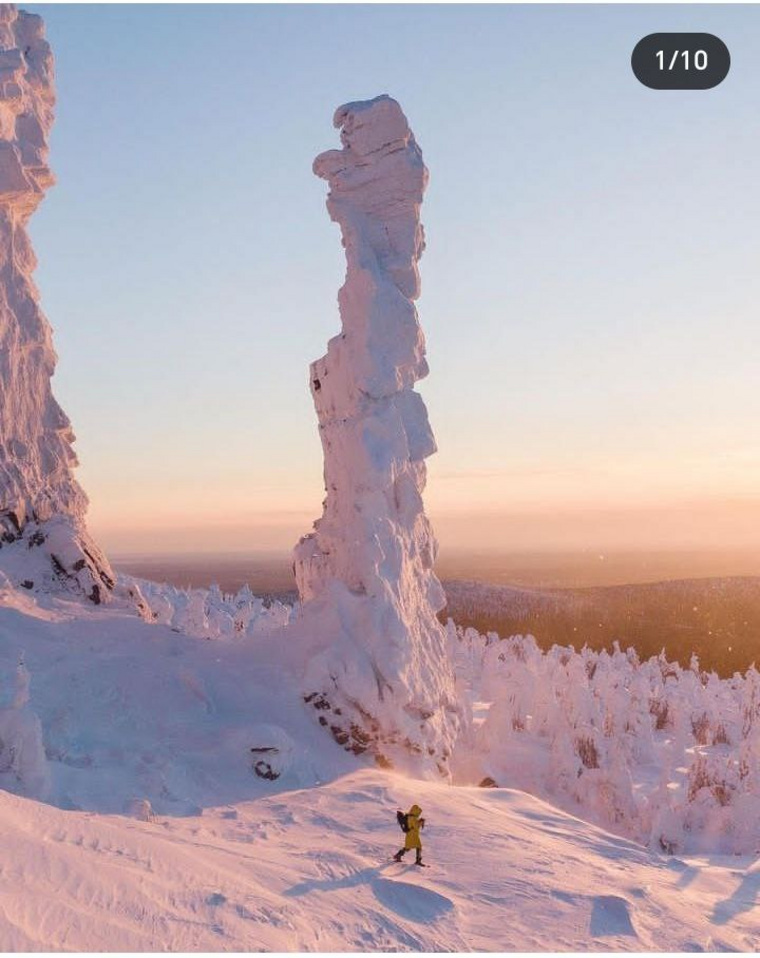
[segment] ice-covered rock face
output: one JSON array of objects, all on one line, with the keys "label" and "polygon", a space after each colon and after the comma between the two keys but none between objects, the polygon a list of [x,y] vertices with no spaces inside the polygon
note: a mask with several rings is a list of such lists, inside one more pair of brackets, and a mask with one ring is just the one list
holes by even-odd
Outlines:
[{"label": "ice-covered rock face", "polygon": [[450,748],[460,720],[446,640],[436,615],[446,600],[433,570],[437,546],[421,500],[426,478],[424,459],[437,449],[423,400],[412,388],[428,372],[424,339],[414,302],[421,292],[417,263],[425,244],[419,213],[429,173],[399,103],[385,95],[370,101],[347,104],[336,111],[334,125],[341,130],[342,149],[322,153],[314,163],[315,174],[329,182],[328,211],[341,228],[348,272],[338,297],[343,331],[329,342],[326,355],[311,365],[311,390],[319,421],[327,496],[323,515],[295,548],[295,568],[305,628],[323,640],[306,673],[306,698],[341,745],[357,753],[370,752],[380,764],[420,764],[446,774]]},{"label": "ice-covered rock face", "polygon": [[113,577],[107,561],[87,535],[84,523],[87,500],[71,471],[78,464],[71,445],[74,437],[69,421],[51,393],[51,381],[56,361],[50,326],[40,309],[32,276],[36,261],[25,226],[54,179],[47,164],[47,137],[53,121],[54,93],[52,56],[40,17],[17,10],[13,4],[1,4],[0,9],[0,565],[13,581],[28,588],[57,589],[63,585],[98,602],[113,588]]}]

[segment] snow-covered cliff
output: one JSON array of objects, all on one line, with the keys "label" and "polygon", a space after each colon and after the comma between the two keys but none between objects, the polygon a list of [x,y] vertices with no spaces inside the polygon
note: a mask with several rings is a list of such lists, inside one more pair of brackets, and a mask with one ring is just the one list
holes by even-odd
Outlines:
[{"label": "snow-covered cliff", "polygon": [[295,564],[305,629],[325,640],[312,659],[306,677],[306,700],[319,711],[320,721],[347,750],[372,753],[380,764],[397,764],[414,755],[416,765],[446,773],[451,746],[461,719],[445,635],[435,615],[446,602],[433,568],[437,546],[421,500],[426,478],[425,458],[437,450],[423,401],[413,385],[428,373],[424,339],[414,303],[420,293],[418,262],[425,245],[419,212],[429,173],[399,103],[387,96],[348,104],[337,109],[333,124],[341,130],[342,149],[325,152],[315,159],[314,172],[329,183],[328,212],[341,228],[347,263],[347,277],[338,297],[343,330],[328,343],[327,355],[311,364],[311,386],[324,453],[325,500],[323,515],[295,548]]},{"label": "snow-covered cliff", "polygon": [[54,93],[52,56],[41,17],[17,10],[11,3],[0,5],[0,566],[13,581],[27,588],[57,589],[64,586],[99,603],[114,586],[114,577],[104,556],[91,540],[83,524],[88,500],[72,474],[77,462],[72,447],[74,436],[68,419],[52,395],[51,380],[56,362],[50,326],[41,310],[32,276],[36,261],[26,229],[28,221],[54,179],[47,163],[47,139],[53,120]]}]

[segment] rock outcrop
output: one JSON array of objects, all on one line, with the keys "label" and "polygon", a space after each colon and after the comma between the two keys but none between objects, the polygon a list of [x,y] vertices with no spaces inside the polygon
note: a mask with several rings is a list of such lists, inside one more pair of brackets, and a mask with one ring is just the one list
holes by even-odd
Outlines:
[{"label": "rock outcrop", "polygon": [[314,172],[330,184],[327,206],[331,218],[340,225],[347,262],[346,280],[338,295],[342,329],[328,344],[327,355],[311,364],[311,386],[324,453],[325,502],[323,515],[295,548],[295,572],[302,605],[302,625],[317,646],[305,675],[305,699],[344,749],[373,755],[379,764],[432,768],[444,775],[460,719],[446,636],[435,615],[445,604],[444,592],[433,571],[437,545],[422,503],[426,475],[425,458],[437,450],[425,406],[413,385],[428,373],[424,339],[414,303],[421,291],[417,262],[425,246],[419,212],[429,173],[399,103],[385,95],[373,100],[339,107],[333,122],[341,131],[342,149],[325,152],[315,159]]},{"label": "rock outcrop", "polygon": [[38,293],[32,278],[36,262],[26,228],[29,220],[53,180],[47,161],[47,139],[53,120],[54,93],[52,56],[41,17],[17,10],[13,4],[1,4],[0,9],[0,566],[14,583],[30,589],[56,590],[64,586],[98,603],[114,588],[114,577],[104,556],[91,540],[83,523],[88,499],[72,475],[77,462],[71,445],[74,438],[69,421],[53,396],[50,385],[56,362],[50,327],[38,304]]}]

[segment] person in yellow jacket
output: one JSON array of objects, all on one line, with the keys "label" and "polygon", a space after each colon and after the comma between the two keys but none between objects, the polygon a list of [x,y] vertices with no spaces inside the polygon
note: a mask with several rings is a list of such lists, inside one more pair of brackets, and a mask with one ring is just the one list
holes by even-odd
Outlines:
[{"label": "person in yellow jacket", "polygon": [[415,865],[422,865],[422,847],[420,833],[425,823],[425,819],[421,817],[422,810],[419,805],[414,804],[405,817],[407,827],[405,835],[405,844],[403,848],[398,851],[394,857],[395,861],[400,862],[407,851],[414,849],[416,853]]}]

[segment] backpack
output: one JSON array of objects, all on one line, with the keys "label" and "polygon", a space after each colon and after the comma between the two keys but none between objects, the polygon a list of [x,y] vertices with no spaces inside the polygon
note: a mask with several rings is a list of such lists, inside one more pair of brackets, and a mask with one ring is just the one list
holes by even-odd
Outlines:
[{"label": "backpack", "polygon": [[399,810],[397,812],[397,821],[403,833],[406,833],[410,831],[407,818],[406,814]]}]

